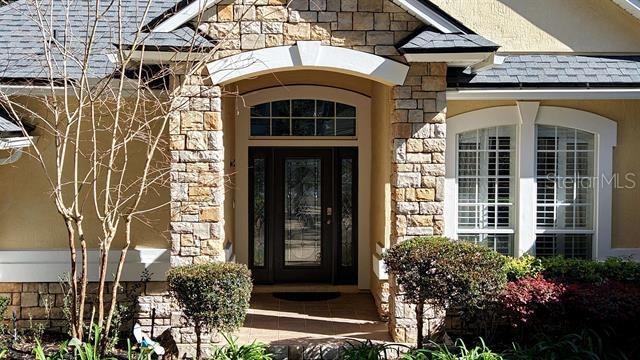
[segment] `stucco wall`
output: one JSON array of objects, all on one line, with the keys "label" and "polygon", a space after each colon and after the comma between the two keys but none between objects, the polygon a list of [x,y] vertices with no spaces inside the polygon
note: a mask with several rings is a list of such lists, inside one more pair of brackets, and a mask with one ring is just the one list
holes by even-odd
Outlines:
[{"label": "stucco wall", "polygon": [[502,46],[501,51],[511,52],[530,51],[553,52],[640,52],[640,21],[629,14],[609,0],[431,0],[437,5],[473,30]]},{"label": "stucco wall", "polygon": [[[637,118],[640,113],[640,100],[574,100],[570,101],[542,101],[541,105],[565,107],[587,111],[606,117],[618,123],[618,144],[614,151],[614,163],[613,172],[620,176],[619,186],[614,186],[613,195],[612,224],[612,246],[617,248],[640,247],[640,222],[637,215],[640,202],[640,153],[640,123]],[[516,105],[512,101],[449,101],[448,106],[448,117],[454,116],[466,112],[494,106],[509,105]],[[626,174],[631,174],[629,178],[635,180],[635,187],[632,182],[623,180]]]},{"label": "stucco wall", "polygon": [[[51,188],[38,161],[33,157],[26,154],[14,164],[0,166],[0,250],[36,249],[67,248],[67,233],[63,222],[50,195]],[[144,215],[146,224],[139,221],[133,223],[133,247],[168,248],[168,242],[166,237],[169,221],[169,209],[168,205]],[[169,188],[157,186],[148,192],[140,206],[141,209],[160,206],[169,202]],[[93,202],[88,202],[84,221],[88,241],[91,247],[95,247],[96,239],[100,225],[93,210]],[[45,158],[54,162],[55,146],[52,134],[39,130],[38,147]],[[145,156],[134,146],[130,153],[131,163],[139,162],[142,166]],[[44,111],[43,106],[32,99],[21,99],[20,101],[34,111]],[[113,249],[117,249],[125,242],[122,235],[114,240]]]}]

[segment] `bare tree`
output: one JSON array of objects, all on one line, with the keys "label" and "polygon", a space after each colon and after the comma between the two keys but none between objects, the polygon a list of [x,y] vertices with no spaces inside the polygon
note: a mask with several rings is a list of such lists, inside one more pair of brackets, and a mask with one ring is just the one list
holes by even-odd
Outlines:
[{"label": "bare tree", "polygon": [[[179,49],[181,59],[165,66],[159,65],[147,66],[141,60],[146,50],[143,42],[150,37],[145,26],[151,19],[153,0],[140,0],[132,10],[131,1],[117,0],[106,1],[32,0],[27,3],[29,19],[37,26],[41,53],[37,62],[42,64],[45,81],[29,83],[40,90],[36,95],[19,95],[0,91],[0,103],[16,118],[27,118],[44,134],[54,139],[54,152],[44,150],[37,141],[32,141],[30,153],[39,163],[50,187],[51,196],[67,232],[70,257],[70,282],[72,298],[70,305],[70,333],[82,341],[86,330],[86,314],[89,279],[89,249],[94,245],[99,251],[95,320],[105,337],[112,330],[117,298],[127,253],[132,242],[132,222],[145,220],[145,215],[163,205],[145,206],[144,197],[153,196],[153,190],[168,183],[168,131],[169,113],[182,106],[183,97],[173,95],[167,81],[177,78],[176,69],[186,69],[186,76],[199,71],[206,62],[211,60],[218,48],[212,46],[205,52],[198,48],[195,36]],[[117,237],[124,238],[116,268],[109,269],[109,255]],[[88,229],[85,221],[89,215],[97,217],[100,229]],[[113,280],[110,295],[105,287]],[[82,19],[80,27],[71,25],[78,22],[78,16]]]}]

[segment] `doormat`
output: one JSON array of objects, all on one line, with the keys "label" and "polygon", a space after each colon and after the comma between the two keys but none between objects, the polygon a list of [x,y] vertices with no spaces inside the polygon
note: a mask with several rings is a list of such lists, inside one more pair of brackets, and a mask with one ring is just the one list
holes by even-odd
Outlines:
[{"label": "doormat", "polygon": [[282,300],[295,301],[324,301],[338,298],[341,294],[338,292],[274,292],[273,295],[274,297]]}]

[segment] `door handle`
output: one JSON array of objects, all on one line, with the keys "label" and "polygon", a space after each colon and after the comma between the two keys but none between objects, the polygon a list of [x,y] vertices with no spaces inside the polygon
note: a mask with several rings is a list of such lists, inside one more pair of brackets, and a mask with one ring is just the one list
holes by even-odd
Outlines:
[{"label": "door handle", "polygon": [[333,209],[331,207],[327,207],[325,211],[327,219],[326,222],[327,225],[330,225],[332,220]]}]

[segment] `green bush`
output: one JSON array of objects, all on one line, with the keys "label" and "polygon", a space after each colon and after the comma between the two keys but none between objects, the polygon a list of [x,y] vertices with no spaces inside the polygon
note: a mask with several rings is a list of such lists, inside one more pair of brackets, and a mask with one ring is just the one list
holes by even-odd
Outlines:
[{"label": "green bush", "polygon": [[245,265],[233,263],[218,263],[213,263],[183,266],[171,269],[167,274],[169,289],[178,302],[184,314],[194,325],[196,336],[196,358],[201,360],[201,334],[203,329],[225,332],[237,330],[243,324],[249,305],[252,288],[251,273]]},{"label": "green bush", "polygon": [[506,257],[505,268],[508,281],[516,281],[525,278],[533,278],[538,276],[543,270],[542,262],[540,259],[530,255],[527,255],[519,257]]},{"label": "green bush", "polygon": [[214,349],[214,350],[210,359],[213,360],[270,360],[274,357],[269,353],[265,344],[255,342],[245,345],[241,345],[237,344],[237,339],[233,337],[224,335],[227,345]]},{"label": "green bush", "polygon": [[546,278],[558,280],[570,283],[595,283],[607,280],[613,280],[626,283],[632,283],[640,285],[640,263],[634,261],[629,258],[617,258],[613,257],[603,261],[579,259],[569,259],[561,257],[542,258],[543,273]]},{"label": "green bush", "polygon": [[486,302],[499,294],[507,281],[504,269],[505,257],[485,247],[462,241],[454,241],[441,237],[420,237],[403,242],[392,247],[383,257],[389,272],[395,277],[396,281],[401,287],[407,302],[416,305],[416,317],[418,328],[418,348],[422,345],[423,306],[427,301],[443,309],[454,307],[465,309],[483,306]]}]

